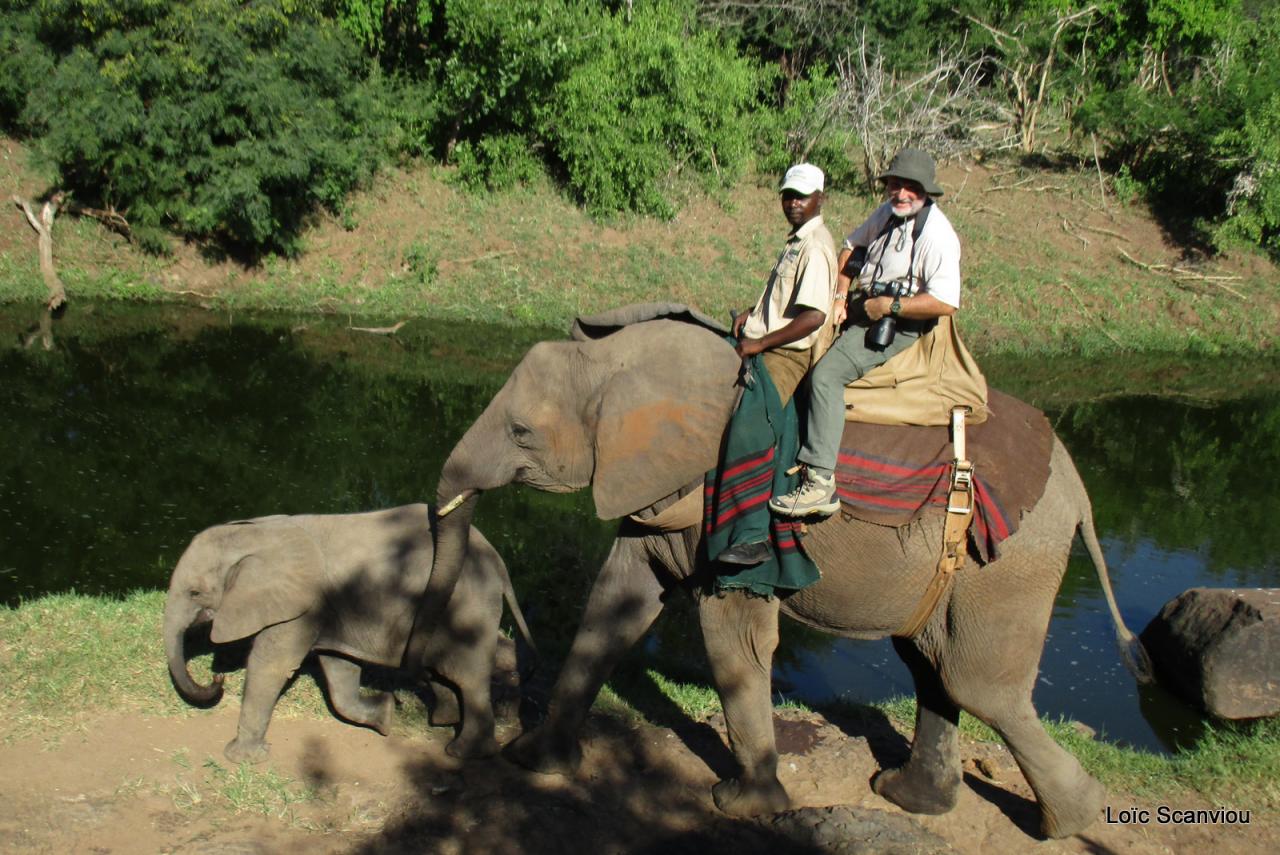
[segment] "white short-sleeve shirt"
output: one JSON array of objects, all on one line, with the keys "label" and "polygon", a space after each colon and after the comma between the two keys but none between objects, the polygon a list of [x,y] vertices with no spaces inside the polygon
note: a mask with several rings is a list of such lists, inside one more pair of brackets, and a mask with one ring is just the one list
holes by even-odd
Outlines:
[{"label": "white short-sleeve shirt", "polygon": [[900,221],[885,232],[886,227],[894,216],[891,205],[887,202],[876,209],[867,220],[846,238],[843,245],[845,249],[868,248],[866,260],[858,277],[859,287],[865,290],[874,282],[910,282],[909,296],[926,293],[955,308],[960,308],[960,242],[954,229],[938,205],[933,203],[918,241],[912,266],[912,233],[914,218]]},{"label": "white short-sleeve shirt", "polygon": [[[827,314],[834,300],[836,273],[836,259],[833,239],[819,214],[789,235],[785,246],[769,276],[765,288],[743,327],[743,336],[750,338],[760,338],[786,326],[805,309],[813,308]],[[803,350],[812,346],[820,334],[820,329],[801,339],[782,346],[789,349]]]}]

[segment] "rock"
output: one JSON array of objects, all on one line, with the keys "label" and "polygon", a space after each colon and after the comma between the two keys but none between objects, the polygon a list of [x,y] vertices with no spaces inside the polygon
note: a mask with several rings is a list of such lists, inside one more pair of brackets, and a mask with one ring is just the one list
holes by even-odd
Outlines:
[{"label": "rock", "polygon": [[1223,589],[1193,588],[1167,603],[1141,634],[1162,684],[1217,718],[1234,720],[1273,716],[1280,712],[1280,589]]},{"label": "rock", "polygon": [[1069,727],[1077,733],[1087,739],[1095,739],[1097,734],[1095,729],[1080,721],[1073,720],[1069,723]]},{"label": "rock", "polygon": [[792,841],[806,853],[827,853],[834,855],[940,855],[954,851],[946,841],[905,815],[847,805],[796,809],[756,820],[759,825]]}]

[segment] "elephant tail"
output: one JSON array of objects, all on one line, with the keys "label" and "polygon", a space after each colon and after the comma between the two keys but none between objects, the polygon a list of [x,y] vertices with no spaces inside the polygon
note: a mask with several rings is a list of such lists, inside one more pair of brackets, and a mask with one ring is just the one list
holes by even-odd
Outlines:
[{"label": "elephant tail", "polygon": [[504,571],[503,576],[503,597],[521,636],[534,658],[534,662],[530,667],[528,673],[522,674],[522,679],[527,679],[536,668],[536,661],[538,654],[537,648],[519,605],[509,575]]},{"label": "elephant tail", "polygon": [[1127,628],[1121,616],[1111,584],[1104,556],[1096,534],[1090,505],[1085,497],[1079,527],[1080,533],[1093,564],[1105,597],[1115,627],[1117,644],[1122,660],[1129,671],[1140,684],[1148,684],[1154,682],[1154,673],[1151,660],[1141,640]]}]

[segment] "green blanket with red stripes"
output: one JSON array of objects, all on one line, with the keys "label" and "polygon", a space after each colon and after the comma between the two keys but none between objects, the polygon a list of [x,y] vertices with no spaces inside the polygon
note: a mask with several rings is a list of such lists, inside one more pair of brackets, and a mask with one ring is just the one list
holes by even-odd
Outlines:
[{"label": "green blanket with red stripes", "polygon": [[804,552],[799,537],[801,522],[772,515],[767,504],[772,496],[785,494],[794,488],[800,476],[785,474],[793,466],[799,444],[799,428],[794,399],[783,406],[760,356],[753,356],[744,371],[742,397],[727,427],[721,453],[721,466],[706,473],[704,485],[704,542],[707,556],[713,559],[730,546],[768,541],[771,557],[761,564],[746,567],[717,563],[716,591],[742,589],[764,596],[802,588],[821,578],[817,566]]}]

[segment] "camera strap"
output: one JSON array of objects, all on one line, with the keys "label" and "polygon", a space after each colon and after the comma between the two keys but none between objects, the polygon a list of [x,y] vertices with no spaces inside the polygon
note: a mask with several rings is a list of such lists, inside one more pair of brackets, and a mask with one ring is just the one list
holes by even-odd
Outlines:
[{"label": "camera strap", "polygon": [[[914,219],[911,232],[911,245],[908,268],[907,282],[909,291],[914,282],[915,275],[914,266],[916,254],[917,242],[925,227],[929,213],[934,203],[931,198],[926,200],[924,205]],[[873,282],[879,281],[883,263],[883,257],[889,245],[889,237],[896,225],[896,217],[891,215],[882,229],[872,243],[884,239],[877,259],[875,275],[871,278]]]},{"label": "camera strap", "polygon": [[911,235],[912,242],[910,251],[907,281],[909,293],[914,282],[915,273],[914,265],[918,240],[924,229],[928,215],[933,206],[933,200],[928,198],[920,211],[916,216]]}]

